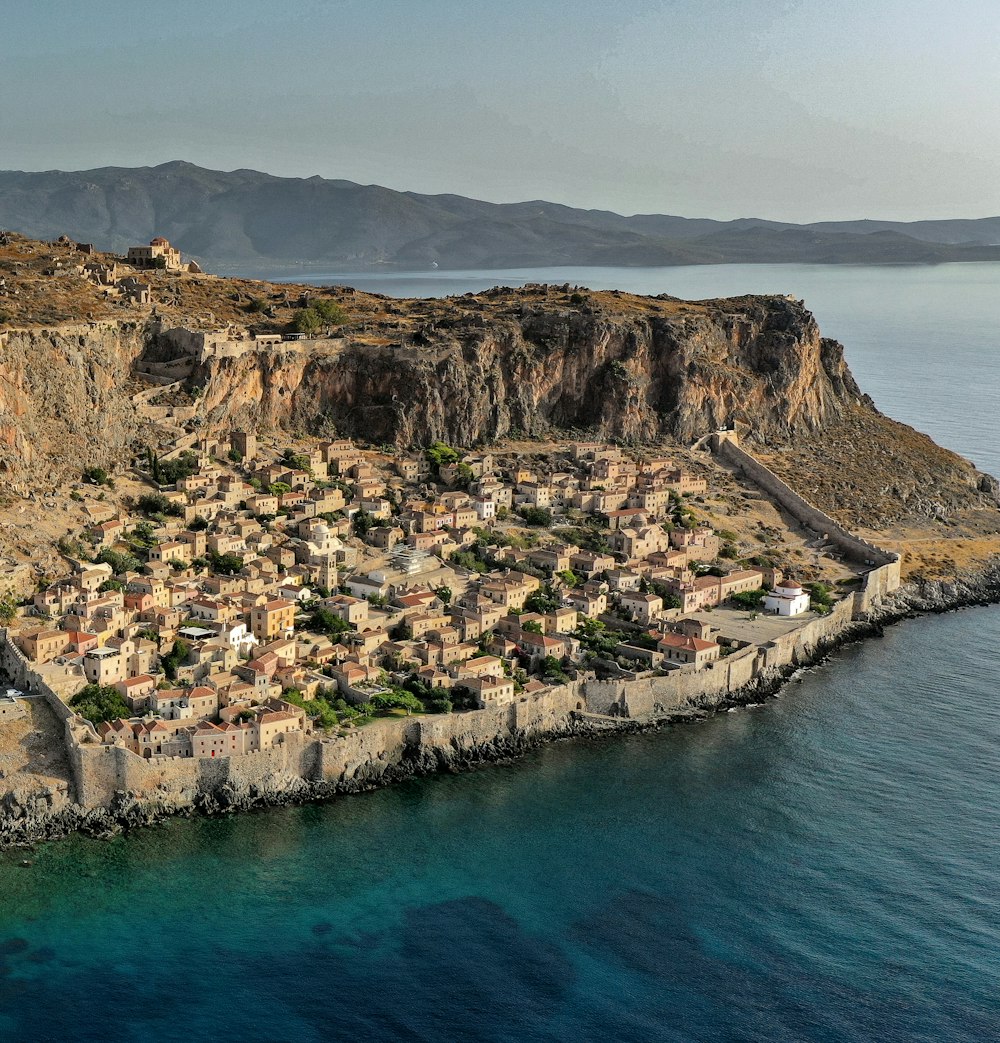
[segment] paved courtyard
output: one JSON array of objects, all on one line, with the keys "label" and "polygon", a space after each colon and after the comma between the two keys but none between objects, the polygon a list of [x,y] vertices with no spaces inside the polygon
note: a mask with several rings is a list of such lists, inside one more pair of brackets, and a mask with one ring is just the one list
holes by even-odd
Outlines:
[{"label": "paved courtyard", "polygon": [[760,613],[754,620],[750,620],[751,613],[746,610],[727,607],[718,607],[708,611],[689,612],[688,617],[700,619],[719,629],[721,636],[757,644],[765,643],[817,618],[814,612],[809,612],[797,617],[782,617]]}]

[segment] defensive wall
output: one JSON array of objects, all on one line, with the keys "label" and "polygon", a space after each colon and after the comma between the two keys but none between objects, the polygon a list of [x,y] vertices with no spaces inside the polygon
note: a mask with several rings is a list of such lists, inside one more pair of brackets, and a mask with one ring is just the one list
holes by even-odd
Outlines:
[{"label": "defensive wall", "polygon": [[865,619],[885,596],[900,586],[900,556],[853,534],[830,516],[803,498],[767,467],[740,446],[737,431],[720,431],[711,436],[710,445],[717,457],[737,469],[785,509],[792,517],[836,547],[848,559],[869,569],[862,577],[862,587],[854,596],[854,618]]},{"label": "defensive wall", "polygon": [[63,723],[78,803],[87,809],[111,806],[118,795],[130,794],[145,802],[180,809],[207,798],[238,803],[241,794],[253,800],[274,800],[317,792],[362,788],[411,773],[522,747],[526,742],[570,734],[596,722],[606,727],[652,722],[687,711],[716,708],[757,682],[776,679],[789,669],[812,661],[858,620],[865,620],[881,598],[899,586],[899,557],[857,537],[799,496],[725,432],[713,437],[713,448],[721,459],[740,469],[801,523],[826,538],[852,560],[866,566],[860,591],[835,603],[828,614],[814,618],[762,645],[742,647],[699,669],[687,665],[662,673],[648,671],[605,680],[587,676],[505,705],[449,714],[380,719],[327,738],[295,732],[283,734],[271,749],[237,756],[210,758],[142,757],[122,747],[102,745],[93,727],[73,713],[65,703],[83,683],[78,671],[52,663],[38,668],[30,664],[5,629],[0,628],[0,666],[20,689],[43,696]]}]

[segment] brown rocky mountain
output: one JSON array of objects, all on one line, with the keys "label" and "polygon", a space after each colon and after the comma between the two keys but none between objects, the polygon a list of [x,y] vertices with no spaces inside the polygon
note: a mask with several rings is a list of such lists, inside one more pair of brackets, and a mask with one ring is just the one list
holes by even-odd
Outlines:
[{"label": "brown rocky mountain", "polygon": [[[932,517],[995,502],[995,487],[968,462],[879,413],[857,387],[837,342],[824,338],[802,303],[781,296],[693,302],[555,285],[495,290],[443,300],[396,300],[343,288],[290,287],[174,272],[144,272],[152,287],[152,305],[110,298],[81,275],[72,244],[37,244],[10,236],[0,251],[0,324],[0,462],[9,490],[21,494],[53,489],[91,463],[121,467],[145,444],[165,446],[184,433],[245,429],[348,436],[377,445],[422,446],[438,439],[466,447],[516,438],[601,437],[631,443],[692,443],[722,425],[739,423],[777,471],[793,472],[822,507],[876,527],[906,515]],[[324,327],[306,340],[280,340],[281,333],[321,307],[328,309]]]}]

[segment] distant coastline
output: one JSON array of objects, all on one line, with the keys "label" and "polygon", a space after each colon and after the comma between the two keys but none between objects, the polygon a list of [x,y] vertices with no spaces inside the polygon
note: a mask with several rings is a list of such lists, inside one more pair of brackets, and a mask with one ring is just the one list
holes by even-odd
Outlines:
[{"label": "distant coastline", "polygon": [[668,267],[686,265],[804,263],[827,264],[931,264],[961,261],[1000,261],[1000,217],[903,222],[874,220],[826,221],[803,224],[751,218],[729,221],[658,214],[623,215],[603,210],[585,210],[543,200],[500,204],[454,195],[428,195],[322,178],[283,178],[252,170],[222,172],[175,160],[155,167],[109,167],[85,171],[0,171],[0,227],[45,240],[68,234],[104,250],[123,252],[130,244],[164,234],[188,256],[216,270],[275,270],[282,266],[319,266],[327,270],[416,271],[568,266]]}]

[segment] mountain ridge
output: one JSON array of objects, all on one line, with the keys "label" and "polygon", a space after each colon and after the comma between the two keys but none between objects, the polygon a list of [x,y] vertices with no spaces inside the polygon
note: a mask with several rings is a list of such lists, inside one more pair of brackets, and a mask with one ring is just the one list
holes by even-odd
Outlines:
[{"label": "mountain ridge", "polygon": [[188,256],[218,268],[301,265],[346,271],[359,268],[507,268],[569,265],[644,266],[727,263],[937,263],[951,261],[1000,260],[1000,217],[908,222],[870,220],[798,224],[754,218],[720,221],[663,214],[621,215],[609,210],[581,209],[543,200],[496,204],[451,193],[425,194],[320,177],[286,178],[247,168],[219,172],[178,160],[150,167],[104,167],[81,171],[0,171],[0,226],[37,238],[52,239],[63,233],[119,253],[158,234],[166,236]]}]

